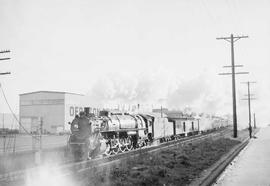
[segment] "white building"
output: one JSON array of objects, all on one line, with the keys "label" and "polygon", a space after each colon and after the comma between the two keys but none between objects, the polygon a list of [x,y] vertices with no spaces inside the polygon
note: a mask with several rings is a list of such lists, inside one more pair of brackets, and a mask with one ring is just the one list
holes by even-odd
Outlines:
[{"label": "white building", "polygon": [[[75,115],[84,110],[84,107],[86,107],[83,102],[84,95],[80,94],[70,93],[66,92],[46,91],[37,91],[28,93],[20,94],[20,100],[19,113],[20,121],[24,128],[28,131],[34,132],[38,130],[42,121],[42,127],[44,132],[56,133],[62,131],[68,131],[70,127],[68,123],[74,119]],[[21,132],[25,132],[21,127],[20,130]]]}]

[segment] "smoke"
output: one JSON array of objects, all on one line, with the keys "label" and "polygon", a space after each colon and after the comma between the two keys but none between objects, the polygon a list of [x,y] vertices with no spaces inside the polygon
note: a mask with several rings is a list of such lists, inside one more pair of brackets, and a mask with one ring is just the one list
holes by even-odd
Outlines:
[{"label": "smoke", "polygon": [[100,107],[104,107],[109,105],[130,104],[137,104],[142,103],[149,104],[153,104],[159,100],[166,97],[168,81],[168,77],[165,77],[163,73],[158,72],[150,74],[146,73],[139,73],[135,75],[125,74],[109,74],[97,80],[91,88],[89,92],[86,96],[87,96],[87,102],[91,105]]},{"label": "smoke", "polygon": [[207,87],[205,79],[201,77],[197,77],[197,78],[187,81],[180,82],[176,89],[168,93],[168,107],[177,108],[185,106],[194,106],[195,102],[198,101],[207,89]]},{"label": "smoke", "polygon": [[63,172],[52,165],[42,165],[42,166],[35,168],[31,170],[31,169],[28,170],[26,176],[26,181],[25,185],[28,186],[49,186],[47,185],[54,186],[61,186],[63,185],[68,186],[72,186],[76,185],[73,179],[69,177],[65,176],[64,172]]},{"label": "smoke", "polygon": [[97,80],[90,90],[86,97],[88,104],[102,108],[124,104],[149,104],[156,108],[160,108],[161,105],[170,109],[178,109],[183,110],[188,107],[195,111],[200,112],[217,113],[228,105],[228,100],[224,98],[224,93],[219,93],[223,91],[216,90],[217,84],[213,83],[206,72],[189,79],[180,78],[178,74],[173,74],[165,70],[167,69],[162,69],[154,72],[148,72],[133,74],[108,74]]}]

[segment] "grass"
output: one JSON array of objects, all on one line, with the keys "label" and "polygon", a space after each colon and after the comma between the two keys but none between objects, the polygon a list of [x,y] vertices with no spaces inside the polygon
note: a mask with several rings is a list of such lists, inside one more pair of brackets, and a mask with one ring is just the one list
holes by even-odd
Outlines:
[{"label": "grass", "polygon": [[141,154],[134,158],[129,158],[120,162],[120,163],[104,169],[103,171],[90,176],[81,184],[90,186],[95,185],[113,185],[117,186],[128,185],[143,185],[147,186],[151,185],[155,186],[160,185],[188,185],[191,181],[199,176],[202,172],[204,170],[210,167],[234,146],[241,142],[240,141],[228,139],[229,138],[222,138],[218,139],[209,139],[192,144],[191,143],[184,146],[180,146],[165,150],[149,154]]}]

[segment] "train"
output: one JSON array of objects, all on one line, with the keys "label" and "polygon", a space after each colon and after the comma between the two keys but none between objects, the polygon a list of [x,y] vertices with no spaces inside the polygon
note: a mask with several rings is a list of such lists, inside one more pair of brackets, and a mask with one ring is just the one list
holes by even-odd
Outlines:
[{"label": "train", "polygon": [[[115,112],[104,110],[99,112],[98,116],[86,114],[82,112],[71,124],[72,129],[67,143],[69,154],[76,160],[92,159],[98,156],[108,156],[151,145],[155,145],[192,135],[195,135],[222,127],[227,126],[228,122],[218,122],[222,120],[212,118],[202,117],[199,119],[191,116],[173,117],[169,117],[163,113],[155,113],[151,112],[145,113],[137,113]],[[86,128],[80,129],[80,125],[87,125]]]}]

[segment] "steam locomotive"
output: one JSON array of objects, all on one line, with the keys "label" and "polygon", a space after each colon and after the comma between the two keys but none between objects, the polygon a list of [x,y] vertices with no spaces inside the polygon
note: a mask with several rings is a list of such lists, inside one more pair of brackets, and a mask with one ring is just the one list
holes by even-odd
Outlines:
[{"label": "steam locomotive", "polygon": [[[219,123],[216,125],[212,123],[206,128],[207,120],[203,120],[203,126],[200,126],[199,120],[192,117],[172,118],[168,118],[165,114],[155,113],[139,113],[133,114],[127,113],[113,112],[105,111],[99,111],[99,116],[89,116],[91,117],[84,116],[81,118],[81,122],[89,123],[89,135],[81,140],[79,135],[72,132],[68,141],[68,148],[70,152],[76,160],[80,160],[88,158],[93,158],[99,155],[103,155],[107,156],[124,152],[141,147],[165,142],[191,135],[198,134],[200,132],[223,126]],[[80,122],[76,125],[80,126]]]}]

